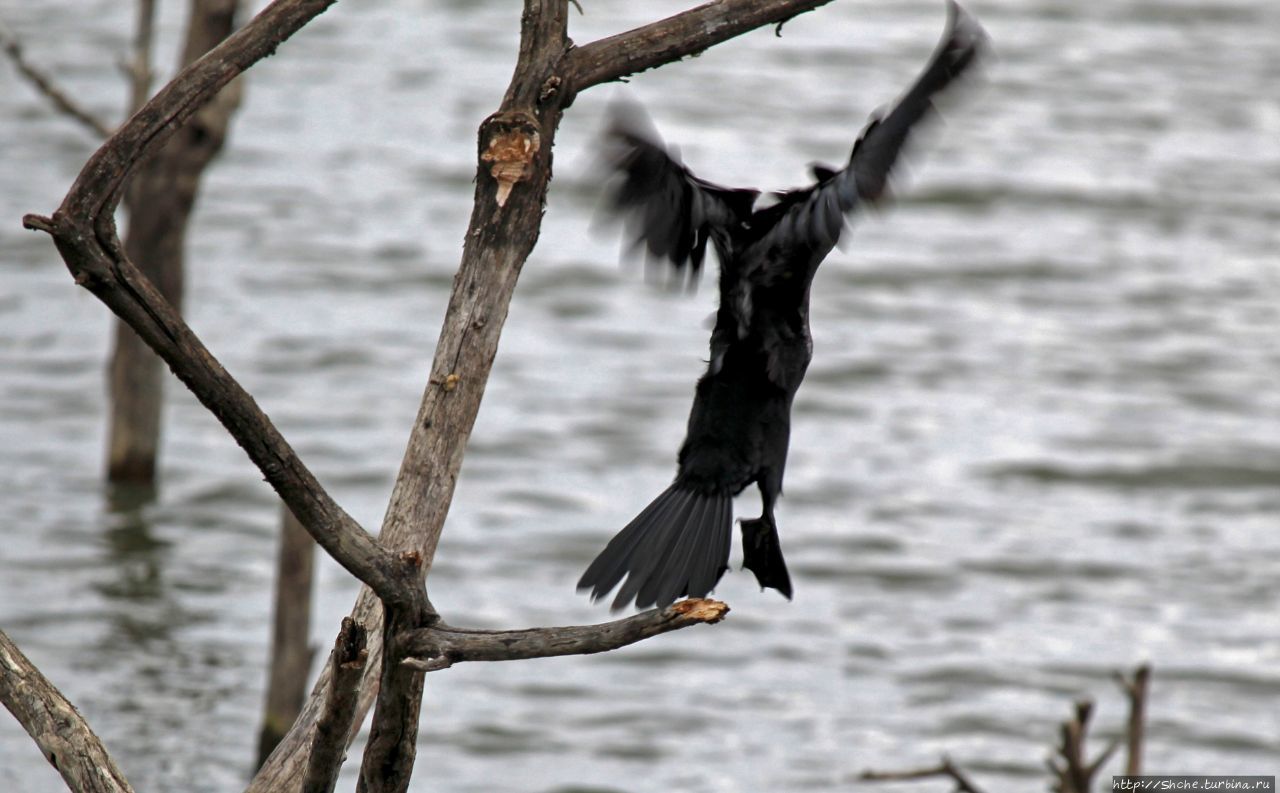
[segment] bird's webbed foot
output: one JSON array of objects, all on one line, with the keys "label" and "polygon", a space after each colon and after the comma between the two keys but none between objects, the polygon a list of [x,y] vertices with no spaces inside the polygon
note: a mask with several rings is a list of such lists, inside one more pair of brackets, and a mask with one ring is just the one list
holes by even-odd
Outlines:
[{"label": "bird's webbed foot", "polygon": [[743,568],[752,571],[761,587],[776,589],[788,599],[792,599],[792,589],[790,579],[780,546],[776,525],[766,515],[761,518],[742,520],[741,525],[743,539],[744,559]]}]

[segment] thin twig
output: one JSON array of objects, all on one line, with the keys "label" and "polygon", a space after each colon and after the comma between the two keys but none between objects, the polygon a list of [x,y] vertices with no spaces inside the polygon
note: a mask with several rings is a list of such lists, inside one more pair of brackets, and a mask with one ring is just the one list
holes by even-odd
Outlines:
[{"label": "thin twig", "polygon": [[48,100],[61,112],[90,130],[99,138],[108,138],[112,133],[111,126],[74,100],[56,84],[53,78],[27,61],[21,42],[7,27],[0,23],[0,46],[12,62],[19,73],[43,96]]},{"label": "thin twig", "polygon": [[367,634],[364,627],[348,617],[344,619],[331,656],[329,667],[331,675],[323,713],[317,723],[315,741],[311,748],[301,793],[333,793],[346,752],[348,734],[352,725],[358,699],[359,685],[367,660]]},{"label": "thin twig", "polygon": [[960,768],[956,766],[948,756],[944,755],[937,766],[890,772],[867,770],[860,774],[859,779],[863,781],[906,781],[937,777],[945,777],[951,779],[956,785],[956,793],[983,793],[982,789],[977,786]]},{"label": "thin twig", "polygon": [[75,708],[26,657],[4,632],[0,630],[0,700],[34,740],[47,760],[57,770],[72,793],[132,793],[131,787],[98,738]]},{"label": "thin twig", "polygon": [[406,639],[407,657],[403,664],[422,671],[434,671],[465,661],[504,661],[581,654],[591,654],[613,650],[653,636],[698,624],[715,624],[727,615],[729,607],[718,600],[692,599],[611,622],[593,625],[501,631],[463,629],[441,623],[415,631]]}]

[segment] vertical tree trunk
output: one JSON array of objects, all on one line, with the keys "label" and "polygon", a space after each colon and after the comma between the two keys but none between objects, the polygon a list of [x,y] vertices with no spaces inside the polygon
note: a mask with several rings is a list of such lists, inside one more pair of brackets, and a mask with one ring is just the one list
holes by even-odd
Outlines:
[{"label": "vertical tree trunk", "polygon": [[259,738],[259,747],[256,767],[260,767],[292,725],[300,712],[307,693],[306,685],[313,654],[309,642],[315,549],[314,541],[288,508],[283,506],[277,569],[272,646],[264,716]]},{"label": "vertical tree trunk", "polygon": [[[199,112],[166,146],[140,168],[128,188],[126,198],[130,223],[125,243],[126,253],[174,306],[181,308],[184,274],[184,254],[186,231],[203,171],[224,144],[229,119],[239,101],[238,82],[231,85],[211,104]],[[126,324],[117,321],[109,379],[111,409],[107,469],[109,482],[153,485],[161,421],[163,372],[160,361]],[[238,0],[194,0],[180,66],[193,62],[232,32]]]}]

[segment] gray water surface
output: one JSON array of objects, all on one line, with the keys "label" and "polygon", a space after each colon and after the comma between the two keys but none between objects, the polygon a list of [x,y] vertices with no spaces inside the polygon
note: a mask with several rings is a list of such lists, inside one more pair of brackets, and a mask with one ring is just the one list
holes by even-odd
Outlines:
[{"label": "gray water surface", "polygon": [[[813,293],[814,361],[797,401],[781,528],[797,592],[791,604],[735,569],[715,592],[734,607],[724,624],[678,632],[603,656],[457,667],[429,677],[414,789],[466,793],[847,791],[861,770],[932,764],[946,751],[991,791],[1044,790],[1043,761],[1073,698],[1098,696],[1100,737],[1117,734],[1125,712],[1110,672],[1154,663],[1148,767],[1169,774],[1280,772],[1280,345],[1280,5],[1269,0],[1069,3],[1050,0],[972,0],[999,50],[986,83],[947,110],[947,123],[928,135],[892,208],[858,218],[850,242],[824,264]],[[378,527],[424,383],[470,207],[476,126],[498,104],[514,63],[518,2],[341,2],[253,71],[228,151],[208,176],[192,236],[188,311],[195,330],[261,403],[341,503],[367,527]],[[140,791],[236,790],[250,772],[262,696],[277,513],[274,496],[225,432],[180,385],[169,388],[162,488],[154,504],[110,498],[101,483],[108,312],[73,284],[46,237],[19,228],[22,212],[51,212],[93,147],[82,130],[53,115],[6,64],[0,79],[0,624],[83,711]],[[432,598],[450,621],[490,628],[597,622],[609,615],[573,591],[578,574],[606,540],[670,481],[716,298],[708,280],[692,299],[645,283],[641,268],[617,266],[617,239],[587,233],[598,197],[589,157],[612,88],[582,95],[562,123],[547,222],[520,284],[432,577]],[[629,88],[702,178],[772,190],[801,184],[808,161],[840,162],[871,110],[891,100],[921,67],[943,25],[942,2],[843,2],[635,79]],[[125,97],[114,63],[128,47],[131,4],[94,0],[2,1],[0,16],[92,108],[112,117]],[[62,783],[12,719],[0,717],[0,790],[57,791]],[[580,43],[679,10],[680,2],[600,2],[570,21]],[[352,579],[326,560],[321,569],[314,633],[326,647],[356,593]],[[164,3],[162,63],[171,60],[180,13]],[[882,789],[945,791],[937,780]],[[756,514],[755,494],[743,495],[738,515]]]}]

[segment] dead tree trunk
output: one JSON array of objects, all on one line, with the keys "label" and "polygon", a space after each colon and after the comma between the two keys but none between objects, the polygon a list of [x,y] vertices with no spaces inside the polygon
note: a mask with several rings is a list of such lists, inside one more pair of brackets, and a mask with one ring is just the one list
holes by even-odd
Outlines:
[{"label": "dead tree trunk", "polygon": [[[134,329],[228,430],[318,544],[369,589],[357,605],[354,623],[367,628],[368,646],[350,656],[338,651],[294,726],[251,783],[249,790],[276,792],[332,788],[334,746],[327,741],[313,751],[318,721],[329,733],[355,732],[376,693],[377,700],[359,788],[370,793],[405,791],[412,771],[424,674],[462,661],[493,661],[603,652],[664,632],[721,620],[728,607],[715,601],[692,600],[601,625],[480,632],[446,625],[429,603],[425,584],[520,270],[537,239],[551,171],[551,150],[560,117],[580,90],[691,55],[760,25],[779,23],[829,0],[724,0],[578,48],[567,37],[568,0],[525,0],[517,69],[499,110],[480,126],[474,211],[427,388],[379,539],[375,540],[332,499],[253,399],[218,362],[133,259],[116,234],[114,214],[128,178],[183,130],[231,82],[336,0],[275,0],[254,20],[182,72],[143,107],[91,157],[53,216],[26,215],[25,226],[50,234],[73,277]],[[350,707],[348,682],[330,685],[334,666],[344,675],[367,669],[356,708]]]},{"label": "dead tree trunk", "polygon": [[306,683],[311,666],[312,652],[309,641],[314,570],[315,542],[286,506],[281,508],[281,526],[275,583],[275,602],[273,614],[273,629],[263,721],[259,735],[258,755],[255,767],[260,767],[296,719],[306,698]]},{"label": "dead tree trunk", "polygon": [[[129,186],[124,200],[130,216],[125,251],[172,305],[182,308],[186,232],[203,172],[223,146],[231,116],[240,101],[236,82],[205,108],[163,148],[141,165]],[[149,485],[154,483],[160,433],[164,374],[161,361],[125,322],[116,321],[114,348],[109,369],[109,390],[111,409],[106,473],[110,482]],[[228,36],[232,30],[239,0],[193,0],[180,67],[190,64]],[[144,52],[149,45],[149,0],[144,0],[139,18],[138,54],[133,65],[135,111],[145,99],[149,69]]]}]

